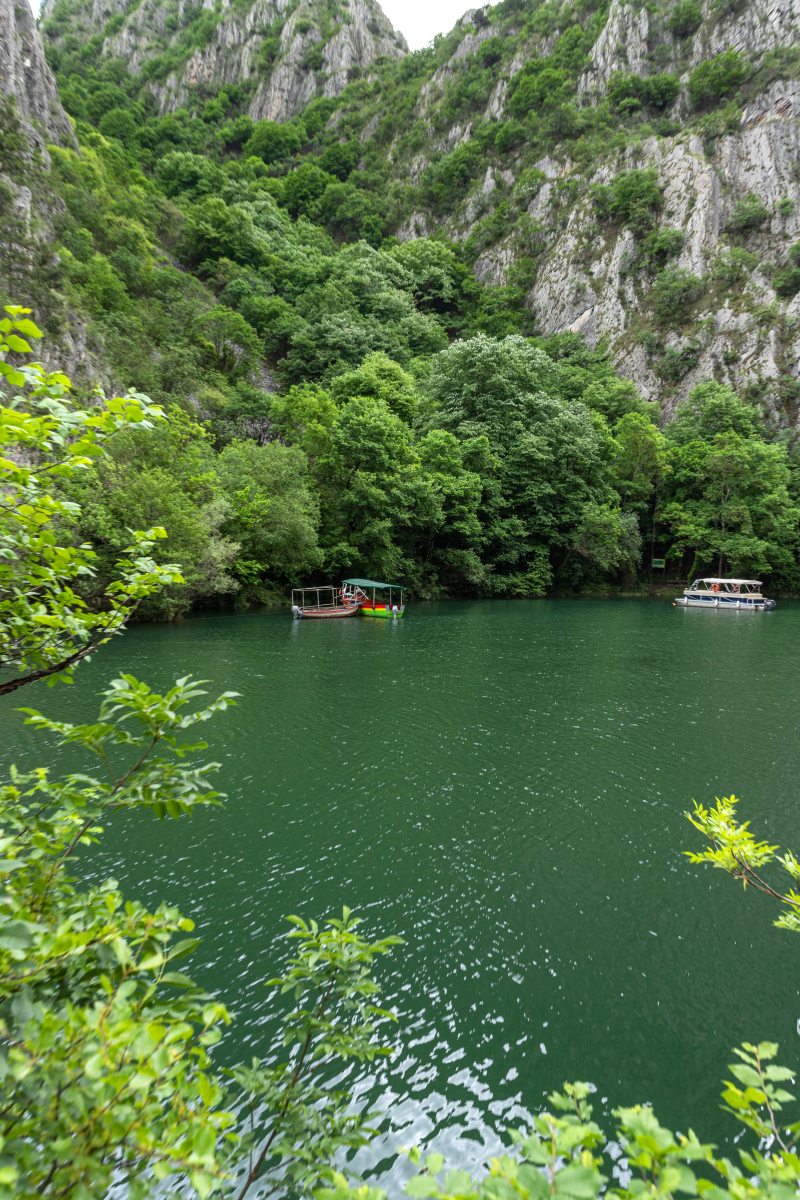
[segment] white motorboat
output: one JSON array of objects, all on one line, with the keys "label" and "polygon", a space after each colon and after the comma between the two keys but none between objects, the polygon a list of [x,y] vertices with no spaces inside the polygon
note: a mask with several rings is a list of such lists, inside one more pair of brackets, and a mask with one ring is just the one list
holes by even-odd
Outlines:
[{"label": "white motorboat", "polygon": [[695,580],[684,592],[683,597],[675,600],[674,604],[678,606],[758,612],[769,611],[777,607],[774,600],[765,598],[761,593],[761,580],[729,579],[710,577]]}]

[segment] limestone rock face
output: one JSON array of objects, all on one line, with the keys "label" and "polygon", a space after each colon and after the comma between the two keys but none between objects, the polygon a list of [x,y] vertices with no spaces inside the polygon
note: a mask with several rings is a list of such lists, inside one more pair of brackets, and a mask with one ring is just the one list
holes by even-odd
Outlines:
[{"label": "limestone rock face", "polygon": [[[162,80],[154,79],[148,84],[163,114],[183,106],[198,86],[211,96],[227,85],[251,82],[254,88],[248,114],[255,120],[263,118],[283,122],[296,115],[316,96],[337,96],[344,90],[350,76],[367,70],[378,55],[397,60],[409,51],[403,35],[395,31],[376,0],[348,0],[335,20],[314,0],[304,0],[295,8],[289,0],[256,0],[247,8],[222,0],[222,10],[209,43],[192,49],[185,60]],[[162,0],[94,0],[87,2],[80,14],[85,35],[103,33],[111,16],[123,15],[122,26],[103,40],[102,57],[122,59],[131,74],[139,74],[149,61],[180,51],[188,25],[198,16],[198,5],[178,0],[177,14]],[[270,61],[263,58],[264,42],[277,43]],[[45,0],[42,13],[45,18],[53,14],[56,0]],[[214,10],[213,0],[202,0],[202,9]]]},{"label": "limestone rock face", "polygon": [[[779,47],[789,47],[796,44],[800,27],[800,3],[796,0],[748,0],[747,6],[739,13],[729,14],[717,23],[705,22],[691,40],[690,69],[702,61],[728,49],[742,50],[752,58]],[[707,0],[704,7],[710,16],[711,8]]]},{"label": "limestone rock face", "polygon": [[[800,297],[782,302],[771,285],[772,268],[785,264],[790,246],[800,239],[800,182],[795,164],[800,160],[800,82],[777,82],[745,111],[741,130],[722,139],[710,159],[697,136],[647,140],[638,159],[624,159],[598,173],[595,182],[608,184],[616,171],[635,167],[655,168],[664,193],[658,228],[682,231],[686,239],[673,267],[702,279],[708,297],[701,300],[691,336],[676,330],[667,335],[666,347],[677,353],[689,347],[692,366],[668,395],[668,412],[702,378],[718,377],[740,387],[756,379],[768,389],[782,377],[800,377]],[[611,233],[599,228],[588,196],[572,208],[565,230],[553,240],[528,296],[545,334],[571,330],[581,333],[589,343],[608,342],[621,373],[634,379],[647,397],[664,400],[664,381],[654,370],[640,339],[631,336],[631,327],[647,301],[652,279],[645,275],[633,276],[629,267],[637,249],[632,232],[625,228]],[[715,266],[730,248],[722,233],[740,198],[748,196],[761,200],[769,215],[763,226],[748,236],[746,246],[756,265],[737,294],[714,293]],[[493,282],[503,282],[507,247],[492,255]],[[543,187],[532,208],[546,204]]]},{"label": "limestone rock face", "polygon": [[589,91],[604,92],[613,73],[619,71],[638,74],[649,74],[647,59],[649,22],[647,10],[643,7],[637,10],[631,5],[612,0],[607,23],[589,54],[591,65],[579,82],[579,96]]},{"label": "limestone rock face", "polygon": [[38,149],[44,162],[48,162],[46,143],[75,147],[76,143],[70,122],[61,105],[55,80],[45,60],[42,43],[27,0],[0,0],[0,92],[14,99],[17,114],[24,132],[31,146]]},{"label": "limestone rock face", "polygon": [[[783,78],[752,95],[726,134],[706,141],[680,126],[695,117],[684,90],[668,115],[669,135],[648,136],[594,170],[572,164],[562,152],[535,164],[544,177],[533,200],[517,213],[515,228],[480,252],[473,269],[480,281],[493,286],[520,281],[520,260],[529,265],[527,303],[542,334],[576,331],[592,345],[607,344],[619,373],[632,378],[646,397],[660,401],[667,417],[697,381],[714,377],[742,390],[755,388],[781,422],[789,418],[779,411],[782,385],[800,390],[800,296],[782,298],[773,285],[800,233],[800,80]],[[713,0],[704,0],[702,25],[682,42],[666,29],[665,12],[612,0],[607,23],[589,54],[590,64],[578,83],[578,104],[602,102],[615,72],[645,76],[673,70],[685,85],[694,66],[730,49],[743,52],[756,72],[770,50],[793,50],[800,42],[800,0],[751,0],[722,15]],[[623,224],[601,220],[591,197],[592,184],[610,184],[617,174],[634,168],[655,170],[663,195],[653,230],[683,235],[681,250],[666,265],[681,278],[694,277],[698,299],[674,321],[655,319],[662,276],[641,261],[641,238]],[[484,216],[505,200],[515,201],[515,181],[521,170],[512,154],[509,170],[477,175],[463,203],[436,221],[417,211],[397,231],[402,240],[443,231],[459,242],[478,232]],[[450,59],[424,86],[416,115],[424,119],[458,68],[458,60],[474,51],[491,30],[482,27],[479,9],[476,29],[469,13],[460,21],[464,36]],[[503,106],[514,74],[530,56],[550,53],[551,44],[519,45],[491,96],[484,117],[504,119]],[[435,150],[448,152],[470,137],[471,127],[456,123],[443,131],[429,118],[431,129],[439,130],[410,172],[415,183]],[[761,203],[764,218],[739,235],[726,228],[741,201]],[[731,250],[744,255],[746,263],[733,287],[723,272]],[[534,252],[525,238],[524,228],[535,230]]]},{"label": "limestone rock face", "polygon": [[402,34],[396,34],[377,3],[366,0],[350,0],[348,12],[352,22],[340,26],[322,47],[322,68],[320,73],[304,68],[303,61],[308,49],[319,43],[319,34],[299,32],[298,26],[302,26],[302,8],[287,21],[282,37],[281,57],[269,80],[261,82],[250,106],[250,114],[255,120],[264,118],[276,121],[285,121],[300,112],[314,95],[320,82],[323,96],[330,97],[341,94],[353,69],[364,71],[380,54],[395,60],[409,51]]}]

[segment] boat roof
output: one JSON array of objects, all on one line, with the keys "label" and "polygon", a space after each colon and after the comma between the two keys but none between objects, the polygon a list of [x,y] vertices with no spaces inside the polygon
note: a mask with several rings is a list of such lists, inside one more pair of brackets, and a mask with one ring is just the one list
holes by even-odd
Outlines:
[{"label": "boat roof", "polygon": [[720,583],[753,584],[760,586],[762,581],[751,579],[746,579],[723,577],[698,577],[694,582]]},{"label": "boat roof", "polygon": [[372,580],[357,578],[344,579],[342,583],[362,587],[393,588],[393,589],[406,590],[402,585],[379,582]]}]

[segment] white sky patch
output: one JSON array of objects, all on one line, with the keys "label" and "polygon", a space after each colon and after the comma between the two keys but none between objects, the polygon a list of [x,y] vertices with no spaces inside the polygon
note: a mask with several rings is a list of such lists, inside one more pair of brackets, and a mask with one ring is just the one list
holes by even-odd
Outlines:
[{"label": "white sky patch", "polygon": [[477,3],[470,4],[467,0],[440,0],[436,3],[432,3],[428,0],[380,0],[381,6],[394,27],[403,33],[412,51],[423,48],[431,41],[437,33],[447,33],[469,7],[478,7]]}]

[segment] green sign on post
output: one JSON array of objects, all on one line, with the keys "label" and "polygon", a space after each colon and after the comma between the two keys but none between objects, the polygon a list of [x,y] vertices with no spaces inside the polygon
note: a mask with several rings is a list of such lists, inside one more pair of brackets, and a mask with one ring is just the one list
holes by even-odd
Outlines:
[{"label": "green sign on post", "polygon": [[665,559],[657,558],[653,558],[652,563],[652,568],[665,568]]}]

